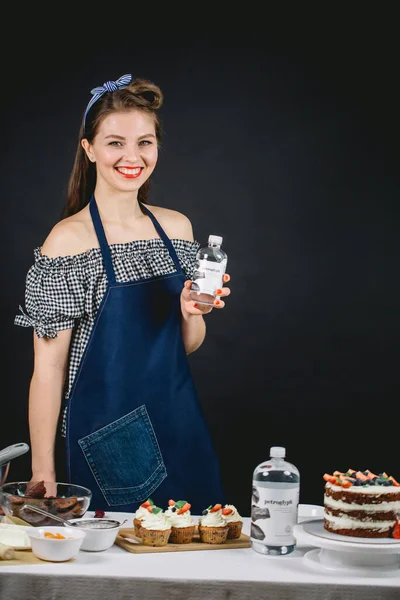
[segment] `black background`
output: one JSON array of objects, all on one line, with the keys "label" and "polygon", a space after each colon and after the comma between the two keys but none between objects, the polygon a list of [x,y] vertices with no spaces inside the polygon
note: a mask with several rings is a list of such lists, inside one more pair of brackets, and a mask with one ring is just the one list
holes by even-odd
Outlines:
[{"label": "black background", "polygon": [[[33,248],[40,245],[60,217],[75,150],[80,119],[90,96],[90,89],[127,72],[156,81],[166,95],[161,114],[165,136],[151,191],[152,203],[181,211],[191,219],[197,241],[205,242],[209,233],[223,235],[233,293],[223,309],[207,316],[207,340],[190,359],[198,392],[220,459],[228,500],[249,515],[252,470],[269,456],[270,445],[284,445],[301,474],[301,503],[323,503],[323,473],[350,468],[384,471],[400,478],[397,446],[399,427],[399,307],[398,258],[399,177],[398,158],[399,131],[397,82],[399,55],[395,38],[387,27],[394,17],[386,14],[383,28],[372,17],[367,28],[359,23],[348,28],[325,21],[317,30],[302,23],[297,35],[255,35],[252,44],[239,37],[218,43],[202,38],[178,44],[176,36],[156,46],[152,34],[121,46],[118,36],[105,44],[94,35],[80,43],[72,36],[58,45],[22,38],[23,60],[10,51],[3,71],[1,175],[2,231],[1,246],[3,358],[1,362],[2,406],[0,417],[0,446],[29,440],[27,422],[28,388],[33,366],[32,331],[12,324],[19,305],[24,303],[25,274],[33,261]],[[30,453],[12,461],[8,481],[30,478]],[[57,458],[60,476],[64,467],[60,451]]]}]

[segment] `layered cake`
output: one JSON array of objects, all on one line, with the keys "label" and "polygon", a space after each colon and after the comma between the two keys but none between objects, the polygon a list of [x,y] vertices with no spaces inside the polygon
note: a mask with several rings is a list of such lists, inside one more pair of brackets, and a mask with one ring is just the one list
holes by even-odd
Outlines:
[{"label": "layered cake", "polygon": [[400,485],[393,477],[383,473],[377,475],[368,470],[364,471],[355,471],[350,469],[345,472],[336,471],[331,475],[326,473],[323,477],[325,481],[324,508],[324,528],[329,531],[341,535],[368,538],[400,538]]}]

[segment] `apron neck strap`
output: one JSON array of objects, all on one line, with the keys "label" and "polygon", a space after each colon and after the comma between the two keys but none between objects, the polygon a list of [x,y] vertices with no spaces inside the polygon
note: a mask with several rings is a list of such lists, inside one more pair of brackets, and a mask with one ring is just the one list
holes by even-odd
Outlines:
[{"label": "apron neck strap", "polygon": [[[116,279],[112,261],[111,252],[105,234],[95,198],[93,194],[89,204],[89,208],[95,230],[99,243],[103,259],[107,277],[109,284],[116,284]],[[176,252],[172,243],[153,214],[144,204],[140,202],[141,207],[150,218],[157,232],[167,248],[176,268],[177,272],[181,273],[182,269]]]},{"label": "apron neck strap", "polygon": [[107,278],[109,284],[115,284],[116,281],[115,274],[112,262],[111,251],[107,241],[102,223],[95,198],[93,193],[89,206],[89,207],[93,223],[97,237],[99,242],[104,264],[106,272]]},{"label": "apron neck strap", "polygon": [[158,221],[151,211],[140,201],[140,205],[142,208],[150,218],[157,232],[167,248],[172,259],[175,265],[177,272],[179,273],[183,272],[177,255],[173,245],[171,241],[168,237]]}]

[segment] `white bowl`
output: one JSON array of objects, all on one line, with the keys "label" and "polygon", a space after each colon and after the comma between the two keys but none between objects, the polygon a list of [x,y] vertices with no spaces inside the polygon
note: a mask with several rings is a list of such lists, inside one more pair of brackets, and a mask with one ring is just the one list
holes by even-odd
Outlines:
[{"label": "white bowl", "polygon": [[68,519],[72,523],[77,523],[72,529],[78,529],[85,532],[86,535],[82,543],[81,550],[90,551],[104,551],[111,547],[114,543],[120,529],[121,523],[117,520],[105,518],[79,518],[75,519]]},{"label": "white bowl", "polygon": [[318,519],[323,518],[324,514],[324,507],[319,505],[307,504],[298,504],[298,515],[299,521],[309,519]]},{"label": "white bowl", "polygon": [[[87,533],[80,529],[75,529],[75,527],[57,526],[45,526],[47,527],[30,528],[27,532],[30,538],[32,551],[37,557],[45,561],[58,562],[66,561],[76,557],[81,547],[83,541]],[[66,539],[55,539],[44,537],[46,532],[54,534],[60,533]]]}]

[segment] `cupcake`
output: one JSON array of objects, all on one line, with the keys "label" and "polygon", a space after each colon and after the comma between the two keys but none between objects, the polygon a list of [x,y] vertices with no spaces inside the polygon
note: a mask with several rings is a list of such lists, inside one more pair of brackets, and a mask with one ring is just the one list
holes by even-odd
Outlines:
[{"label": "cupcake", "polygon": [[222,513],[222,504],[216,504],[213,506],[211,505],[203,511],[202,515],[199,520],[199,527],[200,541],[204,543],[213,544],[221,544],[226,541],[229,527]]},{"label": "cupcake", "polygon": [[141,522],[143,518],[149,514],[149,509],[154,506],[154,502],[149,497],[146,501],[141,504],[134,514],[134,518],[133,522],[136,536],[140,538],[140,532]]},{"label": "cupcake", "polygon": [[224,508],[222,508],[222,515],[226,521],[229,528],[228,532],[227,539],[236,539],[240,538],[242,530],[243,523],[243,519],[239,513],[234,505],[225,504]]},{"label": "cupcake", "polygon": [[169,506],[165,513],[171,525],[171,534],[169,540],[170,543],[184,544],[192,542],[195,530],[195,523],[190,511],[191,504],[184,500],[180,500],[176,502],[172,500],[168,501]]},{"label": "cupcake", "polygon": [[156,547],[167,545],[171,532],[171,525],[168,518],[160,507],[153,505],[145,517],[141,520],[140,535],[143,545]]}]

